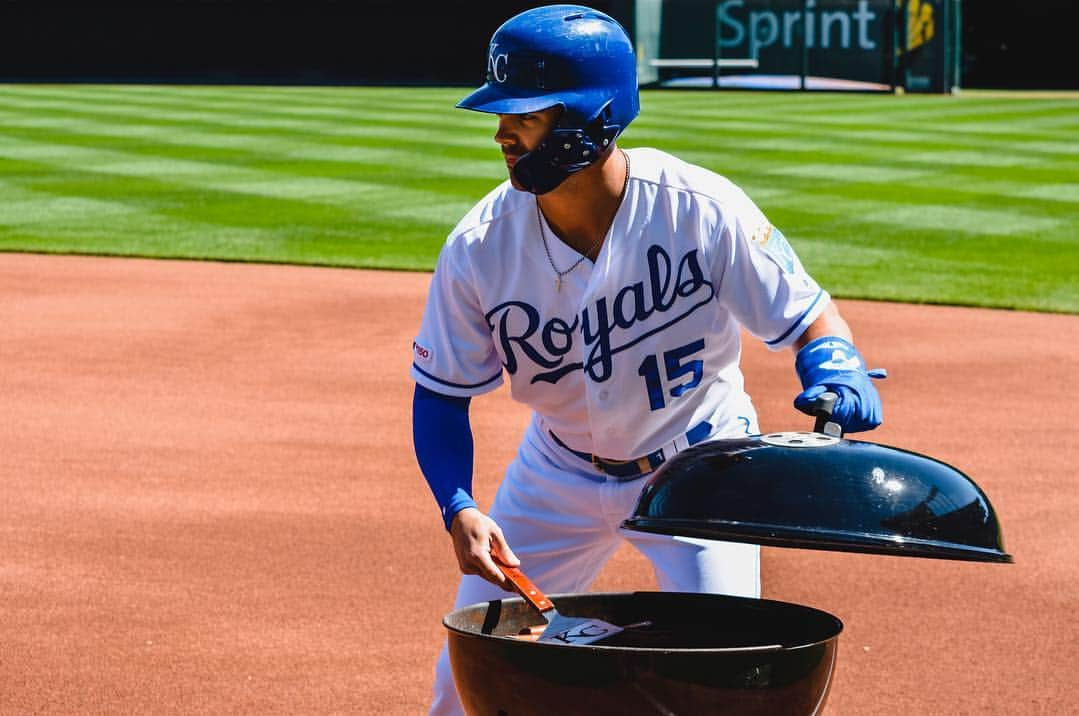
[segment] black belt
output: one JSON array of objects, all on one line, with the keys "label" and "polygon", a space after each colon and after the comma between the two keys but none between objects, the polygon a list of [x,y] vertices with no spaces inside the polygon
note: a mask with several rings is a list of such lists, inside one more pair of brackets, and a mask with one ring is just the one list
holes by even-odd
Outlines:
[{"label": "black belt", "polygon": [[[589,453],[575,450],[567,445],[551,431],[549,432],[552,438],[559,446],[585,461],[589,462],[601,472],[611,476],[626,480],[633,479],[652,472],[665,462],[666,458],[663,447],[640,458],[625,461],[604,459]],[[707,438],[712,433],[712,426],[708,421],[703,421],[685,433],[685,438],[688,445],[693,445]]]}]

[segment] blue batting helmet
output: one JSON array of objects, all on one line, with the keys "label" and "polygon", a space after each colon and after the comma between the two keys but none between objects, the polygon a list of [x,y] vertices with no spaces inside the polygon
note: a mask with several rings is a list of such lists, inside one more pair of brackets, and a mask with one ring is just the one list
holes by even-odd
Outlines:
[{"label": "blue batting helmet", "polygon": [[519,159],[513,172],[524,186],[538,195],[554,188],[569,175],[594,163],[639,113],[635,54],[625,30],[611,16],[579,5],[555,5],[531,9],[508,20],[494,33],[489,46],[485,84],[460,101],[457,107],[495,114],[524,114],[560,105],[563,111],[552,133],[540,147]]}]

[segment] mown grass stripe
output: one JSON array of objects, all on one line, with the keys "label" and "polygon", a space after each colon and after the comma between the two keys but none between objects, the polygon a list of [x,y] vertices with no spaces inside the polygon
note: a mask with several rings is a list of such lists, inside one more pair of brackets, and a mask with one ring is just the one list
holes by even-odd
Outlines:
[{"label": "mown grass stripe", "polygon": [[[199,109],[193,110],[191,101],[147,98],[91,97],[76,98],[66,94],[54,95],[46,92],[28,96],[4,98],[4,107],[31,109],[92,109],[99,112],[150,118],[157,116],[164,119],[189,120],[207,116],[221,115],[266,123],[283,123],[319,119],[346,121],[352,119],[382,119],[386,121],[430,124],[431,114],[429,110],[398,107],[387,117],[388,106],[369,106],[362,104],[347,108],[343,107],[328,108],[301,104],[273,104],[261,106],[242,101],[234,101],[195,105]],[[461,111],[461,122],[478,124],[485,121],[482,116]]]},{"label": "mown grass stripe", "polygon": [[[252,113],[194,111],[190,110],[146,114],[138,106],[115,104],[91,104],[53,100],[43,101],[33,100],[5,104],[9,113],[22,108],[29,120],[47,121],[53,117],[91,118],[166,126],[204,125],[250,132],[269,131],[293,131],[297,133],[309,133],[314,129],[322,129],[329,133],[348,134],[353,125],[381,126],[412,132],[414,136],[422,136],[433,130],[429,115],[418,113],[408,116],[396,116],[391,119],[378,112],[365,113],[371,116],[350,116],[339,121],[292,117],[285,113],[264,112]],[[477,130],[490,129],[492,135],[494,125],[489,116],[471,122]],[[454,125],[449,134],[459,134],[463,126],[470,122],[461,122]],[[48,110],[52,116],[43,119],[39,113],[43,110]]]},{"label": "mown grass stripe", "polygon": [[899,128],[884,129],[816,127],[808,123],[796,123],[791,131],[784,131],[787,125],[765,124],[758,122],[726,119],[709,126],[678,124],[672,128],[657,124],[643,123],[627,134],[640,142],[656,137],[674,137],[687,142],[700,141],[703,135],[713,140],[734,142],[747,139],[796,149],[804,147],[848,146],[860,141],[868,150],[882,153],[889,149],[923,148],[928,149],[957,147],[979,149],[989,152],[999,152],[1002,144],[1015,146],[1019,149],[1047,154],[1052,160],[1065,159],[1059,154],[1074,154],[1073,136],[1063,135],[1056,141],[1044,133],[1032,132],[989,137],[967,133],[952,135],[929,127],[916,130]]},{"label": "mown grass stripe", "polygon": [[814,180],[864,183],[906,182],[926,176],[927,172],[906,167],[839,163],[806,163],[788,164],[769,169],[764,172],[769,175],[810,178]]},{"label": "mown grass stripe", "polygon": [[[1079,183],[1054,183],[1028,187],[1012,188],[1016,196],[1054,202],[1065,202],[1079,204]],[[1075,209],[1079,216],[1079,208]]]},{"label": "mown grass stripe", "polygon": [[[389,141],[369,142],[344,140],[338,144],[321,141],[260,138],[261,142],[254,145],[250,142],[217,142],[217,134],[211,134],[208,142],[203,145],[203,134],[198,131],[176,132],[158,131],[158,137],[169,145],[125,142],[124,132],[110,132],[106,135],[74,134],[78,129],[93,128],[85,123],[76,122],[53,128],[52,145],[44,146],[36,142],[37,132],[23,132],[24,142],[20,147],[14,144],[18,126],[10,125],[6,143],[0,139],[0,156],[31,158],[51,156],[62,157],[69,151],[72,158],[93,161],[94,151],[103,152],[111,150],[89,147],[126,146],[122,154],[166,157],[179,154],[191,154],[194,148],[221,149],[224,143],[231,152],[217,152],[214,162],[200,162],[196,167],[191,161],[176,157],[175,171],[185,173],[202,171],[210,172],[220,164],[223,172],[236,171],[228,166],[234,164],[249,169],[254,158],[276,157],[281,160],[291,160],[298,168],[303,165],[302,159],[366,166],[396,167],[415,157],[415,151],[401,147],[400,142]],[[494,160],[497,149],[493,146],[477,153],[467,147],[451,162],[444,162],[428,167],[426,171],[437,175],[452,176],[501,178],[502,171]],[[141,139],[153,138],[154,133],[137,130]],[[450,146],[443,148],[443,154],[453,154]],[[475,156],[485,156],[487,159],[471,159]],[[123,167],[114,167],[116,171],[123,173]]]},{"label": "mown grass stripe", "polygon": [[251,102],[297,104],[321,104],[325,106],[353,106],[358,102],[379,101],[393,104],[399,108],[405,96],[410,102],[422,104],[455,102],[469,92],[471,88],[319,87],[217,86],[87,85],[68,86],[60,85],[0,85],[0,95],[65,95],[78,98],[130,98],[174,103],[196,101],[200,104],[211,105],[217,102],[232,103],[239,101]]},{"label": "mown grass stripe", "polygon": [[0,190],[5,198],[0,204],[0,225],[13,226],[24,226],[48,224],[55,225],[76,222],[80,224],[89,221],[100,221],[137,211],[130,206],[119,202],[75,196],[61,197],[29,191],[9,182],[0,182]]},{"label": "mown grass stripe", "polygon": [[[250,222],[256,208],[262,206],[257,214],[272,221],[284,210],[298,216],[305,214],[314,227],[325,223],[319,217],[327,211],[337,211],[329,216],[335,222],[346,218],[351,224],[377,216],[415,222],[419,216],[429,218],[435,214],[411,211],[416,206],[454,206],[462,215],[471,205],[467,199],[447,200],[436,192],[404,188],[371,182],[341,181],[317,177],[272,177],[268,173],[240,170],[230,176],[198,162],[174,162],[117,160],[113,153],[89,150],[81,159],[83,177],[95,177],[79,182],[35,182],[32,186],[65,202],[71,192],[84,191],[87,181],[97,183],[103,193],[111,185],[119,188],[110,200],[114,204],[128,203],[133,206],[153,206],[153,210],[176,213],[177,209],[169,208],[175,201],[161,201],[154,203],[152,197],[164,194],[171,198],[199,191],[198,212],[209,217],[215,205],[220,207],[215,220],[217,224],[231,224],[233,213],[242,218],[241,223]],[[363,205],[363,211],[356,217],[355,204]],[[157,177],[169,176],[168,182],[152,181]],[[159,188],[150,194],[145,191],[154,185]],[[140,193],[127,190],[133,183]],[[305,205],[311,207],[302,213],[299,207]],[[114,175],[111,180],[96,175]],[[437,216],[444,218],[445,209]]]},{"label": "mown grass stripe", "polygon": [[[103,139],[121,138],[128,141],[136,138],[171,145],[247,150],[258,153],[265,151],[268,142],[310,143],[311,132],[318,132],[322,144],[333,142],[353,146],[382,142],[399,146],[405,143],[441,147],[459,147],[469,150],[487,150],[488,155],[496,149],[492,141],[476,137],[469,138],[447,131],[418,132],[411,127],[362,126],[358,127],[305,123],[290,129],[271,128],[234,122],[162,120],[135,120],[118,122],[113,118],[89,112],[66,112],[45,117],[17,115],[0,111],[0,123],[9,129],[37,129],[99,137]],[[234,128],[243,128],[243,133]]]},{"label": "mown grass stripe", "polygon": [[858,217],[857,221],[889,226],[900,223],[907,228],[927,229],[981,236],[992,235],[1015,236],[1053,232],[1062,227],[1065,222],[1061,219],[1045,217],[1040,218],[1018,215],[1013,212],[1001,210],[976,209],[946,205],[910,204],[869,211]]}]

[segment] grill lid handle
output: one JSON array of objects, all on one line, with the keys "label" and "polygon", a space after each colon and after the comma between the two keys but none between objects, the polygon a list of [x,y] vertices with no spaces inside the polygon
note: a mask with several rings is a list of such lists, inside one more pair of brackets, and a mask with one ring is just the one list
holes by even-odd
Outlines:
[{"label": "grill lid handle", "polygon": [[843,434],[842,428],[838,423],[831,421],[831,419],[835,404],[838,399],[838,394],[829,391],[822,394],[815,399],[813,406],[813,413],[816,417],[814,432],[821,433],[837,438],[841,438]]}]

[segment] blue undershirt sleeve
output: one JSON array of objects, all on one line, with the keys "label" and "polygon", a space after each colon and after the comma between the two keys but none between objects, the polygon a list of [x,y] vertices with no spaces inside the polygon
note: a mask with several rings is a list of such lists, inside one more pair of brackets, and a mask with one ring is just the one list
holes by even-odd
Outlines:
[{"label": "blue undershirt sleeve", "polygon": [[470,398],[449,396],[435,392],[416,384],[413,403],[413,443],[418,464],[441,510],[445,526],[448,531],[455,515],[464,508],[478,507],[471,494],[473,466],[473,439],[469,418]]}]

